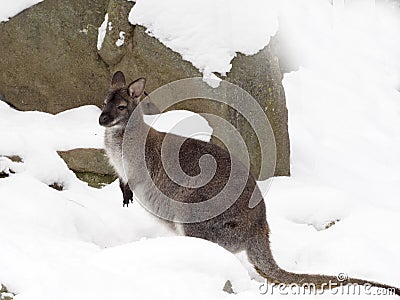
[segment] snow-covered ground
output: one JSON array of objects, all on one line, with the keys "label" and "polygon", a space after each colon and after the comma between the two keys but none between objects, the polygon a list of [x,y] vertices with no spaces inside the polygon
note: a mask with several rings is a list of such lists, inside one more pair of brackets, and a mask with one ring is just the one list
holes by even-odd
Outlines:
[{"label": "snow-covered ground", "polygon": [[[291,59],[301,66],[299,70],[285,75],[283,82],[287,98],[292,156],[292,178],[274,178],[266,199],[273,253],[280,266],[292,271],[337,274],[342,273],[400,286],[400,244],[396,235],[400,224],[400,93],[395,89],[400,87],[400,19],[398,10],[371,9],[371,1],[356,1],[364,7],[340,6],[337,0],[334,8],[325,0],[281,0],[278,8],[271,2],[251,1],[243,5],[243,1],[199,1],[191,8],[194,15],[184,14],[187,1],[175,1],[176,5],[165,6],[163,1],[139,0],[131,15],[138,16],[154,35],[204,72],[228,72],[230,61],[236,52],[252,53],[261,49],[277,29],[277,16],[268,10],[269,6],[280,12],[279,19],[286,46],[293,51]],[[54,151],[80,147],[102,147],[103,130],[96,124],[100,110],[92,106],[77,108],[54,116],[37,112],[17,112],[0,102],[0,155],[21,155],[24,163],[12,163],[6,159],[0,159],[0,170],[12,169],[17,173],[0,180],[0,282],[18,294],[15,299],[39,300],[52,299],[179,299],[196,298],[275,299],[289,296],[280,294],[264,295],[259,294],[259,283],[251,279],[237,258],[219,247],[206,241],[174,236],[136,203],[123,209],[117,181],[97,191],[77,179]],[[227,279],[231,280],[236,295],[228,295],[221,290]],[[293,299],[332,299],[330,293],[320,296],[292,296]],[[57,191],[47,186],[55,182],[64,183],[65,191]],[[178,119],[172,116],[158,127],[164,129]],[[184,30],[191,22],[198,24],[194,31]],[[247,43],[245,49],[238,41],[242,36]],[[230,23],[224,15],[225,10],[231,12]],[[333,220],[337,224],[325,229]],[[355,297],[335,295],[342,299]]]}]

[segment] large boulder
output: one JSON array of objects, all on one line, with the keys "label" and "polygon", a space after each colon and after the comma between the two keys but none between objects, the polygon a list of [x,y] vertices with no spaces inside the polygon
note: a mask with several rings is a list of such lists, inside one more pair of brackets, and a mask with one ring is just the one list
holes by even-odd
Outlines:
[{"label": "large boulder", "polygon": [[[150,92],[170,82],[184,78],[201,76],[201,74],[190,62],[184,61],[180,55],[165,46],[156,39],[149,36],[141,26],[132,26],[128,21],[128,15],[133,3],[125,0],[73,0],[69,1],[53,0],[47,0],[23,12],[0,26],[0,62],[3,72],[0,73],[0,93],[4,94],[11,103],[24,110],[33,109],[55,113],[69,108],[87,104],[101,105],[112,73],[117,70],[122,70],[130,80],[140,76],[148,78],[147,91]],[[278,60],[267,45],[263,50],[252,56],[238,55],[232,62],[233,68],[224,79],[237,85],[248,91],[266,111],[274,132],[277,146],[277,162],[275,175],[290,175],[289,150],[289,140],[287,126],[287,111]],[[250,150],[251,166],[254,174],[258,174],[260,159],[259,147],[252,130],[242,118],[228,109],[211,102],[194,100],[185,102],[175,108],[186,109],[196,112],[217,113],[238,127]],[[106,12],[108,16],[107,32],[101,50],[97,51],[97,28],[103,23]],[[124,36],[124,43],[117,43],[122,32]],[[152,107],[151,112],[157,111]]]},{"label": "large boulder", "polygon": [[68,1],[58,0],[51,0],[42,2],[22,12],[5,23],[0,23],[0,64],[1,68],[0,77],[0,93],[4,94],[11,103],[23,110],[37,110],[55,113],[71,108],[86,104],[101,103],[104,93],[104,87],[107,87],[109,80],[109,71],[106,65],[98,56],[96,47],[97,29],[102,22],[108,5],[108,0],[99,0],[95,1],[85,0],[72,0]]}]

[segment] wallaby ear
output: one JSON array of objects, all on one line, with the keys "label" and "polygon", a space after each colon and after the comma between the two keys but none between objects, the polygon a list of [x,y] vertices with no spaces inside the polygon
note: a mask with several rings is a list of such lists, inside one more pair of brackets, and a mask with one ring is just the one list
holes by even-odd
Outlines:
[{"label": "wallaby ear", "polygon": [[143,93],[145,88],[146,80],[145,78],[140,78],[135,81],[131,83],[128,87],[128,94],[133,98],[137,98],[141,96],[142,96]]},{"label": "wallaby ear", "polygon": [[124,87],[126,84],[125,76],[124,76],[123,72],[119,71],[115,72],[112,78],[111,83],[111,87],[118,88]]}]

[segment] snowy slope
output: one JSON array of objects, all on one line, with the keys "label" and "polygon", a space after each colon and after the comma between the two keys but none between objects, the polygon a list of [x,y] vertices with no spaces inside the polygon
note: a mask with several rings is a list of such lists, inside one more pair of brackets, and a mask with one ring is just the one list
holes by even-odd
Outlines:
[{"label": "snowy slope", "polygon": [[[18,293],[16,299],[109,299],[114,296],[123,299],[141,298],[146,299],[162,298],[173,299],[199,298],[216,299],[231,297],[247,299],[263,297],[259,292],[260,283],[250,279],[245,268],[236,257],[216,245],[202,240],[176,237],[135,202],[129,209],[121,207],[121,195],[117,182],[99,190],[89,187],[78,180],[54,154],[56,149],[67,149],[78,146],[100,146],[102,142],[102,131],[97,124],[98,109],[92,106],[81,107],[54,116],[37,112],[17,112],[0,102],[1,126],[1,153],[22,155],[24,162],[16,174],[0,180],[0,281],[12,291]],[[398,270],[393,261],[397,257],[398,243],[393,237],[399,225],[399,213],[375,206],[349,207],[344,194],[337,189],[314,183],[304,183],[298,178],[280,178],[275,180],[267,196],[274,254],[283,267],[296,271],[325,272],[335,274],[342,272],[395,284]],[[48,182],[62,178],[67,188],[60,192],[47,186]],[[237,296],[225,294],[221,290],[228,278],[232,283]],[[319,231],[329,220],[342,219],[329,230]],[[175,116],[165,120],[157,129],[171,124],[179,119]],[[62,134],[65,139],[56,140],[54,133]],[[377,244],[375,236],[380,236],[385,243]],[[284,297],[275,293],[272,299]],[[6,124],[14,124],[12,132]],[[85,130],[77,130],[80,123]],[[42,137],[36,143],[34,137]],[[77,138],[69,140],[70,134]],[[40,150],[48,155],[43,157]]]}]

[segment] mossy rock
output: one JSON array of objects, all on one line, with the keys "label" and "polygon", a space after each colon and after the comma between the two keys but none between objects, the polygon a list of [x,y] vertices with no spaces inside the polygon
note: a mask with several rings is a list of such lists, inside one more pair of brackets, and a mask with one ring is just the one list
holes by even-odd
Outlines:
[{"label": "mossy rock", "polygon": [[86,182],[92,187],[97,188],[101,188],[108,184],[109,184],[116,180],[117,177],[114,175],[109,175],[99,174],[88,172],[75,172],[76,176],[81,180]]},{"label": "mossy rock", "polygon": [[58,153],[62,159],[66,162],[67,166],[74,172],[79,179],[86,182],[91,186],[96,188],[100,188],[107,184],[111,183],[117,178],[113,169],[109,164],[108,159],[103,149],[87,148],[79,148],[66,151],[58,151]]},{"label": "mossy rock", "polygon": [[71,170],[78,172],[86,172],[99,174],[108,175],[114,174],[114,169],[109,165],[108,159],[104,150],[103,149],[89,148],[77,148],[67,151],[59,151],[57,152],[60,156],[66,163]]}]

